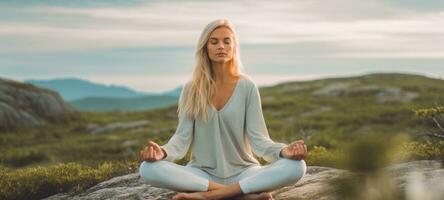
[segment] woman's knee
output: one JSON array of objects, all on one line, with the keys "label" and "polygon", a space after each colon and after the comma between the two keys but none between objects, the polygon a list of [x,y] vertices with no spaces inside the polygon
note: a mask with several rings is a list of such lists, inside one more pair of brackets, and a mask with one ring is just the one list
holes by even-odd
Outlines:
[{"label": "woman's knee", "polygon": [[285,167],[286,171],[282,173],[286,173],[287,177],[293,181],[297,181],[299,180],[305,175],[307,168],[306,164],[304,160],[296,160],[286,159],[282,159],[283,165],[285,165]]},{"label": "woman's knee", "polygon": [[162,166],[166,164],[167,161],[162,161],[150,162],[144,161],[140,164],[139,171],[140,175],[144,180],[149,181],[155,179],[159,176],[160,171],[163,167]]}]

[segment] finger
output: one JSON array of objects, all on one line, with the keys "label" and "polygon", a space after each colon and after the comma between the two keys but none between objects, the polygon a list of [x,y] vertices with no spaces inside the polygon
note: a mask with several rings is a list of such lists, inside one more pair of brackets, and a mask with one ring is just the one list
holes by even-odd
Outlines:
[{"label": "finger", "polygon": [[302,140],[297,140],[293,142],[292,141],[291,145],[302,144],[304,144],[304,141]]},{"label": "finger", "polygon": [[296,156],[297,159],[300,159],[302,155],[302,145],[301,144],[297,144],[296,150],[297,148],[296,152],[297,152],[295,156]]},{"label": "finger", "polygon": [[301,144],[300,147],[300,159],[304,159],[303,158],[305,154],[305,150],[304,145],[306,144]]},{"label": "finger", "polygon": [[145,159],[148,161],[150,161],[149,152],[149,148],[147,148],[147,150],[145,152]]},{"label": "finger", "polygon": [[297,159],[298,151],[298,144],[295,144],[294,146],[293,155],[293,159]]},{"label": "finger", "polygon": [[153,141],[152,140],[148,140],[147,144],[148,146],[152,146],[153,145]]},{"label": "finger", "polygon": [[307,156],[308,152],[307,145],[304,144],[303,147],[304,145],[304,158]]},{"label": "finger", "polygon": [[293,154],[293,146],[290,145],[288,146],[284,149],[283,155],[285,152],[286,158],[291,158],[291,157]]},{"label": "finger", "polygon": [[154,160],[154,147],[152,146],[150,146],[150,158],[153,162]]},{"label": "finger", "polygon": [[162,152],[162,151],[160,147],[157,143],[154,143],[154,148],[158,154],[159,153]]},{"label": "finger", "polygon": [[294,145],[292,151],[292,159],[296,159],[297,151],[297,145]]},{"label": "finger", "polygon": [[165,154],[160,146],[156,144],[155,147],[157,149],[156,154],[157,154],[157,158],[158,160],[163,158],[165,155]]},{"label": "finger", "polygon": [[305,140],[297,140],[292,143],[297,144],[301,144],[302,143],[303,145],[304,141]]},{"label": "finger", "polygon": [[148,148],[149,147],[145,147],[143,150],[143,158],[144,160],[148,160],[148,154],[147,156]]}]

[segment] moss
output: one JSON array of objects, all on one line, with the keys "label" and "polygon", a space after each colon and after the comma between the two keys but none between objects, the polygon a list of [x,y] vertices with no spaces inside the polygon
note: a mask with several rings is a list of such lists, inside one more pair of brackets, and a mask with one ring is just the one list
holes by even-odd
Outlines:
[{"label": "moss", "polygon": [[105,162],[95,167],[91,167],[75,163],[58,164],[53,166],[45,167],[34,167],[30,168],[13,170],[4,167],[0,167],[0,199],[25,199],[23,200],[39,199],[62,192],[69,192],[67,191],[79,192],[96,184],[115,176],[135,171],[138,166],[138,162]]}]

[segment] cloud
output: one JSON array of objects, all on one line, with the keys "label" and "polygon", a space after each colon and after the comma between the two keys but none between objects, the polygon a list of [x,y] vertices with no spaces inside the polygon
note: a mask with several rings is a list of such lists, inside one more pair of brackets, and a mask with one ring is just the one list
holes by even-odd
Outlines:
[{"label": "cloud", "polygon": [[[183,2],[155,1],[150,3],[135,6],[75,7],[54,7],[50,6],[16,7],[12,9],[29,17],[29,20],[16,20],[0,21],[0,38],[12,38],[17,41],[16,45],[1,46],[4,51],[19,51],[23,49],[57,51],[70,50],[162,46],[191,46],[195,45],[201,30],[208,22],[216,18],[227,17],[231,19],[238,29],[242,44],[283,44],[305,42],[334,41],[340,46],[344,43],[348,43],[361,47],[367,44],[387,44],[399,34],[415,33],[440,34],[444,33],[444,12],[415,12],[401,8],[396,9],[392,3],[388,4],[381,1],[359,2],[348,0],[337,0],[329,4],[319,1],[292,1],[282,0],[277,2],[261,1],[237,1],[229,4],[222,2],[200,1]],[[32,16],[48,16],[46,21],[33,21]],[[428,38],[419,36],[417,37],[427,44]],[[66,19],[68,23],[60,23],[60,19]]]},{"label": "cloud", "polygon": [[444,57],[444,51],[439,52],[433,51],[429,51],[431,52],[424,51],[426,52],[371,52],[358,52],[360,53],[353,52],[334,54],[329,55],[330,57],[343,58],[365,59],[373,58],[384,59],[394,58],[415,59],[443,59]]},{"label": "cloud", "polygon": [[[149,88],[142,85],[145,75],[138,78],[130,78],[134,74],[147,74],[159,81],[168,74],[173,73],[182,74],[187,67],[192,66],[194,48],[202,30],[207,23],[217,18],[228,18],[234,23],[240,38],[244,63],[253,67],[251,72],[270,74],[270,65],[276,65],[276,72],[301,73],[305,71],[294,71],[295,66],[309,66],[317,77],[325,66],[346,66],[348,71],[356,66],[364,68],[395,66],[400,69],[404,66],[429,67],[442,66],[444,56],[444,0],[432,0],[425,2],[410,0],[381,0],[367,1],[345,0],[312,0],[308,1],[286,0],[267,1],[235,0],[230,2],[165,0],[145,1],[134,0],[128,1],[82,0],[76,1],[32,0],[30,1],[3,1],[0,5],[0,69],[2,74],[18,77],[54,77],[64,75],[85,77],[88,73],[93,79],[119,83],[130,82],[138,88]],[[267,80],[280,80],[270,75]],[[171,87],[178,82],[171,81]]]}]

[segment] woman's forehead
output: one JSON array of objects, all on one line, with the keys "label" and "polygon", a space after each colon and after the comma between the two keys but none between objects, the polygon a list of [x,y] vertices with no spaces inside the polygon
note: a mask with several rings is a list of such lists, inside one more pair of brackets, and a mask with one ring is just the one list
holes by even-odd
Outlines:
[{"label": "woman's forehead", "polygon": [[210,38],[211,39],[213,38],[218,39],[222,39],[229,38],[233,37],[233,35],[230,29],[225,27],[221,27],[216,29],[211,33]]}]

